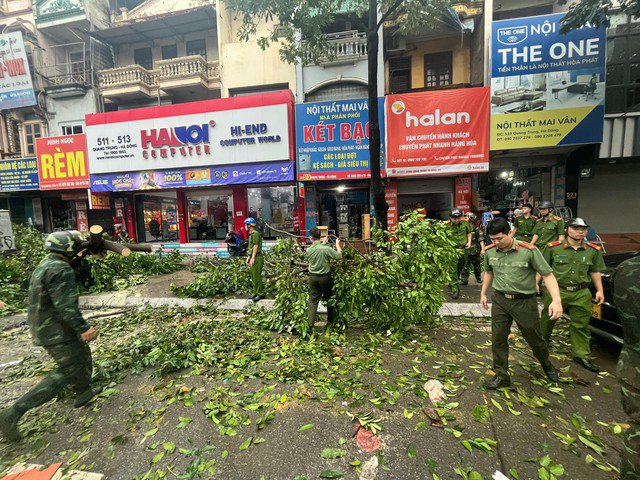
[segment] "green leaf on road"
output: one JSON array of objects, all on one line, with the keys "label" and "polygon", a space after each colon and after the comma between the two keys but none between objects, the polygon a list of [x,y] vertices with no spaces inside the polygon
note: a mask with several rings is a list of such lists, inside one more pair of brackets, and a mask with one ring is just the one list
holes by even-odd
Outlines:
[{"label": "green leaf on road", "polygon": [[186,417],[179,417],[179,423],[177,426],[178,429],[184,428],[192,422],[192,418]]},{"label": "green leaf on road", "polygon": [[321,453],[321,457],[325,459],[331,459],[340,458],[347,454],[346,450],[335,448],[324,448]]},{"label": "green leaf on road", "polygon": [[297,430],[301,431],[304,431],[310,429],[314,427],[314,424],[307,424],[302,426]]},{"label": "green leaf on road", "polygon": [[239,448],[242,451],[247,450],[252,443],[253,441],[253,437],[250,437],[242,443]]},{"label": "green leaf on road", "polygon": [[486,405],[480,405],[478,404],[473,407],[472,414],[475,420],[481,423],[485,423],[488,419],[490,415],[490,411]]},{"label": "green leaf on road", "polygon": [[408,447],[407,450],[407,456],[410,458],[415,458],[417,457],[417,453],[415,449],[412,447]]},{"label": "green leaf on road", "polygon": [[327,470],[324,470],[320,473],[319,477],[325,479],[331,479],[342,478],[344,474],[341,470],[325,469]]}]

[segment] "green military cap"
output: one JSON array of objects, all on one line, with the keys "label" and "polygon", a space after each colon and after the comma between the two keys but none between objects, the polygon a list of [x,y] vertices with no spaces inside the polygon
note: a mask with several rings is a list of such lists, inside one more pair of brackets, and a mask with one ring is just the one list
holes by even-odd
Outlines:
[{"label": "green military cap", "polygon": [[69,231],[59,231],[49,234],[45,240],[45,248],[50,251],[61,253],[74,253],[76,248],[80,242],[84,241],[83,235],[79,232],[75,230]]}]

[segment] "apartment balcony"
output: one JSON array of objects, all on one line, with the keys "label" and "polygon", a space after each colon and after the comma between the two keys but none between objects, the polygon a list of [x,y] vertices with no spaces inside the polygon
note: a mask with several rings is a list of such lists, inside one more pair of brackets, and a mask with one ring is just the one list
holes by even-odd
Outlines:
[{"label": "apartment balcony", "polygon": [[221,88],[219,63],[216,61],[208,62],[202,57],[198,55],[158,61],[155,69],[149,70],[139,65],[133,65],[103,70],[98,73],[100,91],[103,96],[114,99],[136,98],[141,99],[155,97],[162,92],[168,92],[186,89],[190,91],[205,90],[217,90]]},{"label": "apartment balcony", "polygon": [[340,32],[328,34],[326,36],[329,43],[329,54],[326,59],[321,62],[322,66],[354,63],[367,58],[367,41],[366,34],[355,30]]}]

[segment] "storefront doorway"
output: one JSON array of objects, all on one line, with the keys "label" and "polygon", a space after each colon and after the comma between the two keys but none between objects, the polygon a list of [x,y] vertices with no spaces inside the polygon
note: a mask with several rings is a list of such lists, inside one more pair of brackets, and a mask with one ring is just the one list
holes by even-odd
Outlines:
[{"label": "storefront doorway", "polygon": [[231,190],[217,190],[212,189],[208,190],[187,192],[189,239],[192,242],[214,240],[224,240],[227,234],[233,227],[233,198]]},{"label": "storefront doorway", "polygon": [[136,195],[136,209],[138,237],[145,242],[170,242],[179,240],[178,205],[176,192],[159,192],[152,194],[142,194]]},{"label": "storefront doorway", "polygon": [[322,184],[318,186],[318,193],[320,225],[326,226],[340,237],[347,238],[362,238],[362,223],[363,215],[370,213],[369,183],[362,182],[350,184]]},{"label": "storefront doorway", "polygon": [[427,218],[440,220],[447,219],[450,212],[454,206],[454,177],[442,177],[436,178],[402,179],[398,180],[398,213],[400,217],[404,214],[417,209],[423,210]]},{"label": "storefront doorway", "polygon": [[294,215],[297,205],[295,198],[295,186],[271,186],[267,187],[251,187],[247,188],[248,205],[248,215],[256,219],[258,228],[262,230],[265,238],[271,239],[284,235],[277,231],[295,234],[294,219]]},{"label": "storefront doorway", "polygon": [[521,203],[530,203],[534,206],[542,200],[555,200],[552,195],[553,173],[553,167],[540,167],[538,168],[514,169],[506,169],[492,170],[488,173],[479,175],[477,187],[478,197],[477,205],[479,211],[490,210],[510,211],[515,209]]}]

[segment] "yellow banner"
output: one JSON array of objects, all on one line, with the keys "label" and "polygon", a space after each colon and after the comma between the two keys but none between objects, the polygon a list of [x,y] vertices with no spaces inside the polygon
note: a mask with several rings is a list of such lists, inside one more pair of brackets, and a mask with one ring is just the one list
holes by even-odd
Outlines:
[{"label": "yellow banner", "polygon": [[505,114],[495,114],[491,116],[491,149],[495,150],[527,147],[541,147],[558,145],[567,134],[580,124],[595,107],[590,106],[566,109]]}]

